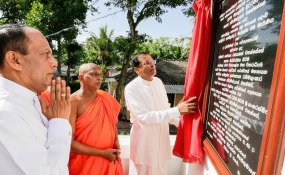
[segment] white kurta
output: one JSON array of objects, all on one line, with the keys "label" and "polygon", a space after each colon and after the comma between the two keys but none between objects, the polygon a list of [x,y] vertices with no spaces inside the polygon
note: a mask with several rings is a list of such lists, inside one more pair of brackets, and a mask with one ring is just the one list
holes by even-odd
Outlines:
[{"label": "white kurta", "polygon": [[71,136],[71,127],[68,120],[56,118],[49,121],[41,114],[36,109],[33,104],[34,99],[38,100],[35,93],[13,82],[2,77],[0,77],[0,175],[68,175],[68,163],[70,150]]},{"label": "white kurta", "polygon": [[151,166],[156,167],[161,165],[164,166],[167,160],[171,160],[171,155],[169,133],[169,129],[168,122],[175,124],[177,126],[179,119],[180,113],[177,107],[171,108],[168,100],[165,88],[162,82],[158,77],[154,77],[152,81],[147,81],[139,77],[137,77],[126,86],[125,91],[125,97],[127,108],[129,109],[131,117],[131,122],[133,123],[130,135],[130,156],[132,161],[136,164]]}]

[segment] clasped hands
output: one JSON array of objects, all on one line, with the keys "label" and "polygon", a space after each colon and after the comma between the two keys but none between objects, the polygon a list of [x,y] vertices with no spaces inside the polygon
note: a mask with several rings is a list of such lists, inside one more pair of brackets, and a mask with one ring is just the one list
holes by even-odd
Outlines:
[{"label": "clasped hands", "polygon": [[103,150],[102,151],[100,156],[110,161],[114,161],[114,165],[115,164],[117,160],[120,164],[120,156],[121,152],[119,142],[117,141],[115,141],[114,146],[114,148],[111,148]]},{"label": "clasped hands", "polygon": [[42,113],[45,115],[48,120],[50,120],[53,118],[61,118],[69,120],[70,113],[71,109],[70,96],[70,87],[66,87],[66,82],[59,77],[57,77],[54,81],[53,79],[51,83],[50,98],[50,102],[49,106],[47,106],[43,98],[39,97],[40,104],[42,109]]}]

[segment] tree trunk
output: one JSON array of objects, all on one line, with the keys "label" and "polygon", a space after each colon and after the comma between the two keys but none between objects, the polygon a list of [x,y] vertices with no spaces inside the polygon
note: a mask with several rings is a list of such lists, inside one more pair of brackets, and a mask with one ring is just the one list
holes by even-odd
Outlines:
[{"label": "tree trunk", "polygon": [[[70,76],[70,64],[67,65],[66,78],[66,85],[69,86]],[[68,60],[71,60],[71,53],[70,49],[67,49],[67,54]]]},{"label": "tree trunk", "polygon": [[[125,56],[121,72],[121,75],[118,81],[118,84],[116,90],[116,98],[119,103],[123,102],[124,100],[123,96],[122,98],[122,93],[124,88],[125,82],[127,75],[128,64],[130,61],[130,56],[134,53],[129,53],[128,56]],[[130,29],[130,33],[132,41],[136,41],[137,34],[136,27],[137,26],[134,21],[133,18],[133,14],[132,10],[128,10],[127,14],[127,18],[129,25]],[[130,1],[127,2],[130,3]]]},{"label": "tree trunk", "polygon": [[120,103],[122,102],[124,98],[122,98],[123,91],[125,83],[125,82],[127,75],[128,64],[130,60],[130,56],[126,56],[128,57],[125,57],[123,65],[121,71],[120,77],[118,81],[118,83],[116,89],[116,100]]},{"label": "tree trunk", "polygon": [[67,70],[66,81],[66,85],[69,86],[70,78],[70,65],[68,65]]},{"label": "tree trunk", "polygon": [[58,47],[58,51],[57,58],[58,64],[57,69],[58,75],[60,78],[61,74],[61,43],[60,38],[57,39]]}]

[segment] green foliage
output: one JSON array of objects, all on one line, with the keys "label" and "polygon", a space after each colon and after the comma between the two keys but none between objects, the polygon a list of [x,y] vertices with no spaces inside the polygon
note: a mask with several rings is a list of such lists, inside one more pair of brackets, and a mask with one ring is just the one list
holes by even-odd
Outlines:
[{"label": "green foliage", "polygon": [[[71,89],[71,93],[72,93],[80,89],[80,81],[78,80],[74,80],[69,82],[69,86]],[[100,89],[105,91],[106,90],[108,89],[108,85],[107,82],[102,81],[102,83]]]},{"label": "green foliage", "polygon": [[84,49],[83,47],[84,51],[84,52],[86,56],[84,59],[84,62],[88,63],[91,62],[97,64],[98,64],[97,60],[98,56],[97,52],[95,46],[94,48],[95,42],[93,40],[95,39],[91,38],[88,38],[85,40]]},{"label": "green foliage", "polygon": [[105,73],[108,68],[107,66],[101,64],[100,66],[99,64],[100,68],[101,68],[103,81],[105,80]]},{"label": "green foliage", "polygon": [[[27,13],[26,18],[26,23],[32,27],[41,28],[41,30],[47,30],[47,27],[49,27],[45,24],[48,23],[50,21],[50,17],[52,14],[52,13],[49,8],[44,7],[44,6],[41,2],[37,1],[33,1],[31,4],[31,10]],[[39,27],[40,26],[42,27]]]},{"label": "green foliage", "polygon": [[71,93],[72,93],[78,90],[79,88],[80,90],[80,84],[79,80],[73,80],[75,81],[70,81],[69,85],[71,89]]},{"label": "green foliage", "polygon": [[48,19],[44,18],[40,19],[42,25],[40,26],[42,31],[46,34],[50,34],[61,30],[66,28],[75,27],[71,30],[66,31],[54,36],[51,36],[51,38],[55,38],[62,37],[66,39],[72,40],[76,38],[76,37],[78,33],[77,27],[76,29],[75,26],[80,26],[85,27],[85,23],[86,15],[88,8],[88,2],[92,0],[85,1],[79,0],[66,0],[62,1],[56,0],[50,0],[46,1],[42,0],[41,2],[48,11],[51,12],[47,17],[48,17]]},{"label": "green foliage", "polygon": [[112,65],[114,62],[114,57],[116,57],[114,51],[112,44],[113,43],[111,39],[113,35],[114,31],[115,30],[110,30],[110,33],[108,30],[108,26],[106,25],[99,29],[99,36],[97,36],[93,33],[91,37],[87,39],[84,48],[86,55],[85,61],[88,62],[94,62],[92,63],[108,66]]},{"label": "green foliage", "polygon": [[182,10],[183,14],[188,17],[194,16],[195,18],[196,15],[192,7],[192,5],[195,0],[189,0],[189,3],[192,3],[186,7]]},{"label": "green foliage", "polygon": [[[62,56],[65,52],[65,47],[61,46],[70,44],[74,41],[78,34],[78,27],[86,28],[86,15],[88,8],[92,13],[98,10],[92,5],[98,0],[30,0],[0,0],[0,23],[25,23],[42,31],[42,32],[47,38],[51,46],[53,46],[52,41],[57,41],[57,47],[52,47],[53,51],[57,54],[55,57],[58,62],[58,70],[59,76],[61,73]],[[66,59],[63,61],[69,65],[70,59]]]},{"label": "green foliage", "polygon": [[75,66],[79,64],[81,60],[81,56],[83,55],[82,46],[78,43],[75,41],[72,42],[67,44],[66,46],[67,56],[63,61],[64,64],[67,65],[71,66],[71,67]]},{"label": "green foliage", "polygon": [[[178,6],[182,6],[186,8],[183,10],[185,15],[189,16],[193,16],[194,12],[191,6],[191,4],[196,0],[162,0],[158,1],[154,0],[150,1],[140,0],[131,0],[127,1],[117,0],[109,0],[104,4],[107,6],[112,6],[124,9],[136,6],[135,8],[132,8],[132,16],[136,17],[137,20],[136,25],[142,20],[147,18],[154,17],[158,22],[162,22],[162,20],[160,16],[168,12],[166,8],[174,8]],[[143,6],[142,8],[142,4],[144,4]]]},{"label": "green foliage", "polygon": [[[123,36],[116,37],[114,41],[112,41],[113,30],[111,30],[108,34],[107,26],[104,26],[100,28],[99,38],[94,34],[89,39],[88,37],[84,45],[84,52],[86,55],[84,59],[84,62],[92,62],[101,66],[107,67],[115,64],[122,65],[122,63],[126,57],[130,57],[134,52],[137,49],[138,45],[146,41],[146,35],[139,35],[137,41],[132,41],[132,40],[129,34],[127,37]],[[104,70],[104,68],[101,69]]]},{"label": "green foliage", "polygon": [[106,81],[105,83],[106,75],[105,73],[108,68],[107,66],[100,64],[102,65],[99,65],[102,71],[102,83],[100,89],[105,91],[108,90],[108,84]]},{"label": "green foliage", "polygon": [[128,33],[128,36],[122,36],[116,37],[113,43],[113,47],[117,50],[116,51],[120,57],[120,60],[124,61],[127,58],[131,57],[137,49],[141,44],[147,41],[146,37],[147,38],[148,37],[146,34],[138,35],[136,40],[134,42],[132,39],[130,33]]},{"label": "green foliage", "polygon": [[1,24],[10,23],[25,23],[25,19],[26,13],[28,13],[30,11],[31,7],[31,2],[34,2],[31,0],[8,0],[10,1],[4,0],[0,0],[0,26]]},{"label": "green foliage", "polygon": [[100,89],[106,91],[108,90],[108,86],[107,82],[102,81],[102,83]]},{"label": "green foliage", "polygon": [[32,3],[32,10],[28,13],[27,18],[27,24],[37,28],[42,31],[44,35],[46,35],[50,43],[53,39],[57,42],[57,46],[56,50],[57,56],[55,56],[58,62],[58,73],[61,74],[62,55],[65,48],[61,45],[72,43],[76,38],[79,33],[78,27],[86,28],[86,14],[88,9],[94,9],[94,7],[90,8],[88,3],[93,1],[91,0],[66,0],[62,1],[58,0],[39,0]]},{"label": "green foliage", "polygon": [[84,53],[82,49],[82,45],[78,43],[76,42],[78,41],[73,41],[73,42],[65,44],[65,49],[66,53],[67,54],[63,55],[63,63],[67,66],[67,70],[66,81],[67,85],[69,85],[70,75],[70,69],[75,67],[77,65],[81,63],[82,57],[83,55],[84,57]]},{"label": "green foliage", "polygon": [[[138,40],[139,36],[139,32],[137,31],[137,27],[140,22],[149,18],[154,17],[158,22],[162,22],[161,15],[167,13],[167,8],[174,8],[178,6],[186,6],[190,4],[193,0],[154,0],[150,1],[140,0],[130,0],[126,1],[120,0],[107,0],[105,5],[110,7],[112,6],[117,7],[125,11],[127,15],[126,18],[127,18],[130,30],[129,32],[131,40],[129,47],[126,49],[117,46],[118,49],[122,50],[121,55],[123,55],[123,62],[121,71],[121,75],[118,81],[116,92],[117,98],[116,96],[117,101],[120,101],[127,73],[127,69],[131,58],[130,57],[135,51],[131,45]],[[119,42],[124,42],[122,38],[118,38]]]},{"label": "green foliage", "polygon": [[145,43],[140,44],[135,53],[144,52],[148,52],[155,59],[161,58],[164,59],[173,59],[184,60],[188,59],[188,57],[190,45],[191,38],[184,38],[172,40],[168,37],[163,37],[156,39],[152,39],[150,36]]},{"label": "green foliage", "polygon": [[118,127],[118,135],[130,135],[130,129],[119,129]]}]

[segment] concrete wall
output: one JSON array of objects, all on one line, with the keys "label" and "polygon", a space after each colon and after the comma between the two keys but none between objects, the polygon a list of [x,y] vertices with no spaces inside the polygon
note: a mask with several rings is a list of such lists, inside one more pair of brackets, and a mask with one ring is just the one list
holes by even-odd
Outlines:
[{"label": "concrete wall", "polygon": [[[168,162],[168,175],[217,175],[217,174],[213,166],[207,156],[204,156],[205,160],[203,164],[193,164],[183,163],[181,159],[173,155],[171,161]],[[130,146],[129,148],[130,142],[130,137],[121,135],[120,134],[119,139],[121,147],[121,157],[124,171],[124,175],[132,175],[128,173],[129,164],[130,152]],[[170,139],[172,149],[175,142],[176,135],[172,135],[171,134]]]}]

